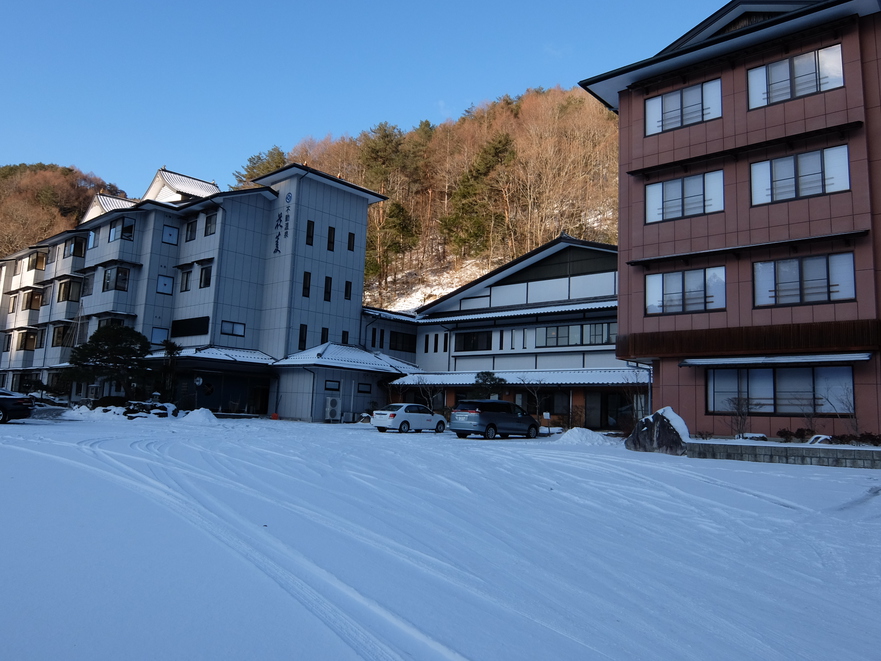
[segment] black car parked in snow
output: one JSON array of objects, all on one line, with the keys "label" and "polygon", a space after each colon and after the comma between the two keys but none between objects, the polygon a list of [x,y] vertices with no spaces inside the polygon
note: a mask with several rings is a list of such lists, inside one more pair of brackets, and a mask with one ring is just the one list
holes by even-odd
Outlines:
[{"label": "black car parked in snow", "polygon": [[22,419],[31,417],[34,406],[33,400],[28,396],[18,393],[14,393],[7,390],[0,389],[0,423],[6,423],[14,419]]}]

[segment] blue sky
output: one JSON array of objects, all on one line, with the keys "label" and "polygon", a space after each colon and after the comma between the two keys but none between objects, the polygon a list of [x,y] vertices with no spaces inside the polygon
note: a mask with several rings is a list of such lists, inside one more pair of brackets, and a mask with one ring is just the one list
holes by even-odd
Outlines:
[{"label": "blue sky", "polygon": [[0,26],[0,164],[41,162],[74,165],[121,187],[131,196],[142,196],[155,170],[162,166],[216,182],[225,189],[250,156],[278,144],[285,152],[305,137],[355,135],[385,120],[407,131],[425,118],[435,124],[458,117],[470,106],[537,87],[573,87],[581,79],[651,56],[725,4],[695,0],[596,2],[465,2],[453,0],[428,7],[412,2],[241,2],[193,0],[157,4],[95,1],[34,0],[6,4]]}]

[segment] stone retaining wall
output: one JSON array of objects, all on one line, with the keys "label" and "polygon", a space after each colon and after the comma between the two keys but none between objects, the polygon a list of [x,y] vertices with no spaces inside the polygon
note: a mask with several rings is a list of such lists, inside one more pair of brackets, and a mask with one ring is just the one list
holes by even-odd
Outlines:
[{"label": "stone retaining wall", "polygon": [[732,445],[689,441],[686,445],[686,455],[691,458],[724,459],[759,462],[861,468],[881,469],[881,451],[855,448],[851,446],[811,445]]}]

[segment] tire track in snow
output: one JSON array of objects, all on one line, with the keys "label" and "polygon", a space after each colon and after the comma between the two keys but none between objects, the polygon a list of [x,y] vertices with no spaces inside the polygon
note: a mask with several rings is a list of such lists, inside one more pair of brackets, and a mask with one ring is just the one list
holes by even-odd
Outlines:
[{"label": "tire track in snow", "polygon": [[[105,458],[111,475],[115,475],[122,469],[135,484],[148,483],[166,498],[177,494],[155,470],[163,471],[166,463],[171,463],[175,469],[188,476],[253,497],[283,508],[344,535],[362,542],[403,561],[486,602],[488,606],[522,617],[574,642],[595,655],[600,654],[581,634],[577,636],[563,628],[546,613],[528,609],[509,601],[503,601],[489,591],[478,587],[485,582],[483,578],[455,567],[434,556],[430,556],[365,529],[349,519],[340,519],[290,502],[273,499],[232,479],[224,479],[168,455],[169,444],[159,444],[149,439],[129,439],[129,448],[142,454],[149,451],[149,456],[140,456],[100,448],[106,442],[117,441],[119,437],[104,437],[80,442],[80,450],[97,459]],[[237,457],[233,458],[215,450],[215,454],[227,459],[230,465],[244,464],[291,479],[290,474]],[[119,461],[116,456],[150,465],[151,477]],[[547,574],[547,585],[557,585],[557,589],[567,589],[553,574]],[[228,536],[214,535],[245,557],[251,557],[227,540]],[[241,471],[230,470],[234,477],[244,479]],[[276,452],[289,461],[291,455]],[[274,487],[269,487],[283,495],[288,495]],[[555,602],[552,595],[546,599],[550,603]],[[544,573],[542,569],[533,567],[532,570]],[[303,482],[312,487],[316,487],[315,483]]]},{"label": "tire track in snow", "polygon": [[[102,441],[93,439],[79,444],[86,454],[104,463],[104,469],[74,460],[20,446],[4,443],[8,447],[62,462],[80,469],[84,469],[143,496],[179,516],[237,553],[299,602],[311,613],[321,621],[362,658],[372,661],[400,661],[404,658],[372,634],[297,576],[274,561],[223,520],[177,492],[168,484],[152,479],[114,459],[96,447]],[[443,658],[456,659],[462,658],[451,651]]]}]

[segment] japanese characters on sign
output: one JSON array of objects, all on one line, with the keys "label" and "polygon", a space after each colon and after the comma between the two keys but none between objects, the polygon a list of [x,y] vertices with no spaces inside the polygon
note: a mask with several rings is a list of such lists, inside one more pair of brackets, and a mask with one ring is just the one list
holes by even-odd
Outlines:
[{"label": "japanese characters on sign", "polygon": [[283,238],[288,240],[290,229],[290,214],[292,195],[289,191],[285,198],[286,205],[284,211],[278,213],[274,229],[276,232],[273,254],[281,254],[280,242]]}]

